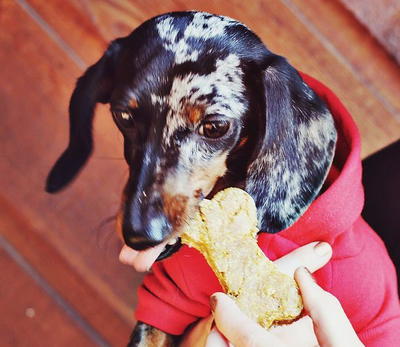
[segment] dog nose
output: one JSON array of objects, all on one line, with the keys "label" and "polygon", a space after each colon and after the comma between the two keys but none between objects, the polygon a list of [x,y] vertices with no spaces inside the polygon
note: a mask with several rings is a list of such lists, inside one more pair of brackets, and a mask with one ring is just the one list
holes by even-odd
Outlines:
[{"label": "dog nose", "polygon": [[160,243],[172,232],[172,228],[168,220],[160,208],[156,205],[152,204],[144,208],[143,207],[139,208],[134,204],[131,209],[131,211],[126,211],[122,230],[125,242],[130,247],[136,250],[143,250],[154,246]]}]

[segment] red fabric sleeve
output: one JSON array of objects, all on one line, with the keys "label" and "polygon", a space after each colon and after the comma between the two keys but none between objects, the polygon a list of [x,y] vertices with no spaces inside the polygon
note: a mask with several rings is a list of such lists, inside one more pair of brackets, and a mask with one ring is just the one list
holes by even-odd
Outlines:
[{"label": "red fabric sleeve", "polygon": [[[180,309],[179,306],[171,304],[156,295],[143,284],[138,290],[139,303],[135,313],[135,318],[140,321],[155,327],[170,334],[177,335],[182,334],[186,327],[198,319],[199,318]],[[171,287],[170,291],[173,295],[182,296],[182,293],[179,293],[179,287],[172,288],[173,283],[170,281]],[[155,276],[151,281],[155,284],[159,281]],[[150,277],[149,275],[146,279]]]},{"label": "red fabric sleeve", "polygon": [[146,276],[143,283],[138,290],[138,305],[135,312],[136,319],[140,321],[148,324],[170,334],[179,335],[183,333],[187,326],[200,318],[210,316],[209,298],[214,292],[222,290],[218,280],[202,255],[194,249],[183,245],[179,252],[175,254],[171,257],[161,262],[155,263],[152,268],[152,272]]}]

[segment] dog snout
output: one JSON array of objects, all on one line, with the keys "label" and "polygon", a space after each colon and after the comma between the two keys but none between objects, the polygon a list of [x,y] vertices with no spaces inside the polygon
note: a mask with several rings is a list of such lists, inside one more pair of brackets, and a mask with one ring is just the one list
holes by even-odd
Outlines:
[{"label": "dog snout", "polygon": [[142,250],[156,245],[164,241],[166,237],[172,233],[172,228],[167,218],[163,212],[161,202],[158,200],[146,204],[132,203],[131,206],[125,209],[124,218],[122,229],[124,240],[128,246],[136,250]]}]

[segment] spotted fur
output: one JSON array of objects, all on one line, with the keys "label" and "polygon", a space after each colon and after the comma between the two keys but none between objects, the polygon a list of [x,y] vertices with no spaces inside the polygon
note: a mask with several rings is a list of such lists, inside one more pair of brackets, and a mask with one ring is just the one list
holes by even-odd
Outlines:
[{"label": "spotted fur", "polygon": [[244,87],[242,79],[243,72],[240,67],[240,60],[236,55],[231,54],[223,59],[216,59],[215,64],[215,70],[207,74],[195,74],[191,72],[182,76],[178,76],[173,79],[171,90],[165,102],[168,106],[168,110],[166,124],[163,136],[163,141],[167,144],[172,138],[177,129],[186,127],[190,121],[187,112],[187,106],[201,105],[205,110],[203,116],[215,114],[224,114],[226,117],[239,118],[243,115],[247,107],[243,93]]},{"label": "spotted fur", "polygon": [[[336,133],[332,117],[326,106],[284,58],[270,52],[256,35],[244,25],[232,19],[201,12],[175,12],[155,17],[144,23],[129,36],[115,40],[99,61],[89,68],[78,81],[70,102],[70,144],[50,172],[46,189],[51,193],[60,190],[74,178],[88,159],[92,149],[91,125],[96,102],[110,103],[113,117],[124,138],[124,153],[130,172],[123,196],[122,209],[117,220],[125,242],[134,249],[145,249],[161,242],[179,231],[180,226],[190,217],[201,198],[229,186],[244,188],[255,200],[262,232],[275,233],[287,228],[300,217],[319,193],[331,164],[335,146]],[[169,346],[173,339],[155,329],[141,323],[135,329],[130,346],[152,345],[157,346]],[[207,137],[203,127],[209,122],[229,124],[218,138]]]},{"label": "spotted fur", "polygon": [[197,62],[200,53],[204,53],[204,46],[195,46],[189,42],[194,39],[199,39],[202,41],[223,36],[226,28],[235,25],[240,25],[238,22],[230,18],[222,16],[213,16],[206,13],[196,12],[192,12],[192,17],[190,21],[183,30],[174,24],[176,23],[177,17],[171,16],[163,16],[158,19],[156,26],[158,34],[162,41],[164,49],[173,53],[175,57],[175,64],[181,64],[188,61]]},{"label": "spotted fur", "polygon": [[173,337],[168,335],[161,331],[144,323],[138,322],[131,336],[131,340],[127,347],[172,347],[176,345],[177,339]]}]

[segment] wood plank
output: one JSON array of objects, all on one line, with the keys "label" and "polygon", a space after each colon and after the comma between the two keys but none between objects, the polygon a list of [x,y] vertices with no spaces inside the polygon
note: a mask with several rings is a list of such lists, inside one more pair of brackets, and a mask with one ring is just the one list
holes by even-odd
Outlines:
[{"label": "wood plank", "polygon": [[88,337],[74,321],[70,319],[51,297],[49,297],[43,289],[39,287],[35,281],[0,247],[0,271],[1,275],[0,288],[0,304],[3,316],[0,322],[0,334],[2,346],[28,346],[32,347],[53,346],[65,347],[70,346],[77,346],[81,347],[98,346],[95,342]]},{"label": "wood plank", "polygon": [[104,38],[100,28],[93,23],[91,19],[84,10],[86,5],[85,2],[77,0],[67,0],[69,1],[58,0],[50,1],[36,0],[23,1],[25,0],[15,0],[31,17],[36,19],[37,23],[64,49],[76,52],[80,59],[87,64],[91,64],[95,62],[106,48],[109,40]]},{"label": "wood plank", "polygon": [[[89,279],[80,276],[76,268],[69,263],[46,239],[33,230],[30,222],[24,218],[6,201],[0,197],[0,233],[5,236],[8,242],[21,253],[26,260],[73,308],[112,346],[120,346],[125,344],[133,326],[123,318],[106,299],[102,293],[93,288],[93,282]],[[19,285],[11,280],[6,282],[2,277],[1,283],[9,283],[11,290]],[[27,285],[27,295],[31,295],[31,289]],[[9,308],[5,307],[4,312],[8,312]]]},{"label": "wood plank", "polygon": [[317,30],[326,46],[331,46],[330,51],[347,64],[363,84],[370,88],[375,97],[381,100],[386,106],[387,110],[391,112],[394,117],[400,120],[400,70],[398,65],[379,43],[338,0],[334,1],[312,0],[307,1],[295,0],[286,0],[290,5],[293,12],[301,14],[308,23],[310,30]]},{"label": "wood plank", "polygon": [[[270,1],[261,0],[245,3],[238,0],[231,1],[227,7],[226,2],[218,1],[178,0],[167,2],[159,0],[153,1],[151,7],[143,0],[133,2],[108,0],[101,2],[87,2],[77,5],[75,1],[76,10],[84,13],[83,17],[96,27],[104,40],[109,40],[126,35],[143,20],[163,12],[194,9],[223,14],[236,18],[250,26],[274,52],[284,55],[299,69],[316,77],[333,89],[349,109],[358,124],[361,133],[363,146],[362,151],[363,157],[385,146],[398,138],[400,131],[400,123],[395,119],[393,114],[398,106],[399,76],[393,63],[388,63],[387,59],[377,67],[374,61],[370,64],[369,58],[365,62],[365,68],[356,70],[357,62],[349,63],[351,57],[343,59],[329,50],[324,37],[317,36],[300,20],[307,15],[308,6],[300,7],[297,13],[293,9],[292,0]],[[64,38],[67,33],[63,23],[74,20],[65,16],[63,21],[54,22],[54,28]],[[362,39],[361,32],[349,37],[347,45],[357,47]],[[331,33],[340,32],[340,16],[336,23],[332,18]],[[331,7],[324,1],[321,10],[328,15]],[[41,11],[37,4],[41,0],[29,0],[33,7]],[[41,13],[47,21],[53,10]],[[371,79],[379,74],[378,82],[371,83]],[[377,56],[384,56],[385,52],[381,49]],[[349,53],[353,54],[354,49]]]},{"label": "wood plank", "polygon": [[[55,283],[60,283],[60,292],[67,295],[71,291],[71,304],[97,328],[102,331],[108,340],[124,343],[133,324],[132,309],[135,303],[135,289],[142,277],[118,263],[118,252],[121,244],[114,233],[112,223],[105,228],[99,227],[104,219],[117,211],[126,173],[126,167],[122,160],[107,160],[111,157],[122,158],[122,141],[105,107],[100,107],[95,124],[96,149],[88,167],[82,174],[83,178],[66,191],[57,196],[45,194],[43,188],[47,172],[67,143],[67,111],[69,97],[76,78],[81,72],[61,48],[13,1],[2,3],[1,26],[8,29],[0,31],[0,61],[4,83],[0,87],[0,98],[2,106],[2,126],[0,130],[0,141],[2,145],[0,168],[2,175],[0,187],[5,203],[12,202],[9,223],[21,216],[27,231],[22,238],[18,228],[5,228],[1,231],[15,241],[14,246],[25,255],[31,251],[26,241],[40,237],[36,245],[40,249],[43,240],[47,241],[46,252],[53,248],[52,256],[48,259],[42,254],[42,275],[51,277]],[[48,260],[58,255],[75,272],[78,279],[67,284],[57,278],[57,265]],[[87,285],[77,291],[81,294],[75,296],[74,289],[83,278]],[[98,297],[100,306],[107,309],[97,309],[95,303]]]},{"label": "wood plank", "polygon": [[400,42],[399,38],[400,28],[400,0],[394,0],[366,1],[362,0],[340,0],[349,10],[353,12],[360,22],[364,24],[381,43],[394,57],[400,64]]}]

